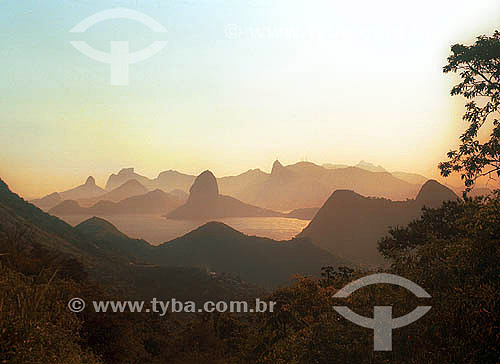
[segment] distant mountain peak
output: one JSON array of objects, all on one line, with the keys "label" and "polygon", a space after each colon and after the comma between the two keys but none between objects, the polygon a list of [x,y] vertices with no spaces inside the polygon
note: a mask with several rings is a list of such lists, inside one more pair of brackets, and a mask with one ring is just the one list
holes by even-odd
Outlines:
[{"label": "distant mountain peak", "polygon": [[279,162],[280,161],[276,159],[273,164],[271,172],[271,175],[277,175],[281,173],[286,168]]},{"label": "distant mountain peak", "polygon": [[208,203],[218,198],[219,192],[217,181],[215,177],[211,171],[206,170],[197,177],[194,182],[190,189],[189,201],[196,203]]},{"label": "distant mountain peak", "polygon": [[379,165],[377,166],[371,163],[364,160],[362,160],[354,167],[356,167],[367,170],[373,172],[388,172],[383,167]]},{"label": "distant mountain peak", "polygon": [[232,197],[219,194],[218,184],[217,180],[211,171],[206,170],[197,177],[190,189],[190,193],[186,203],[167,215],[168,218],[175,219],[198,219],[227,217],[231,216],[236,217],[265,216],[281,216],[281,213],[264,209],[244,203]]},{"label": "distant mountain peak", "polygon": [[96,182],[94,177],[93,176],[89,176],[86,181],[85,184],[86,185],[96,185]]},{"label": "distant mountain peak", "polygon": [[273,164],[271,173],[271,177],[281,179],[288,179],[289,177],[293,177],[294,173],[282,165],[279,161],[280,160],[276,160]]},{"label": "distant mountain peak", "polygon": [[130,175],[135,173],[135,169],[133,167],[131,168],[124,168],[119,171],[118,175]]}]

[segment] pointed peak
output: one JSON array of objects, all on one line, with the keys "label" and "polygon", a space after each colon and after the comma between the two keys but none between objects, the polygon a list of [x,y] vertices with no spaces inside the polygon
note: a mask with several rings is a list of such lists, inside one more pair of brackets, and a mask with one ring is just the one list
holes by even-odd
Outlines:
[{"label": "pointed peak", "polygon": [[276,168],[283,167],[283,165],[278,161],[280,160],[276,159],[273,164],[273,169]]},{"label": "pointed peak", "polygon": [[285,168],[279,161],[280,160],[276,159],[273,164],[271,173],[272,175],[278,173]]},{"label": "pointed peak", "polygon": [[93,176],[89,176],[86,181],[85,184],[86,185],[94,185],[96,184],[95,179]]},{"label": "pointed peak", "polygon": [[284,167],[277,159],[273,164],[273,167],[271,173],[271,177],[272,177],[283,182],[288,180],[294,176],[295,174],[294,172],[288,169],[288,167]]}]

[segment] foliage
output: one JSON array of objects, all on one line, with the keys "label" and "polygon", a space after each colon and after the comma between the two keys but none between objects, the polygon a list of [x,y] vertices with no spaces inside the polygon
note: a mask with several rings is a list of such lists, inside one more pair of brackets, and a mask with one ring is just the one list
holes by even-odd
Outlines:
[{"label": "foliage", "polygon": [[445,203],[440,209],[424,209],[422,218],[412,223],[407,227],[391,229],[388,236],[380,241],[380,250],[387,257],[393,260],[392,270],[396,273],[412,280],[428,290],[432,297],[432,313],[426,320],[417,322],[414,326],[426,333],[417,339],[420,347],[426,349],[414,352],[415,357],[425,361],[432,357],[437,361],[469,363],[496,363],[499,357],[500,339],[498,335],[500,299],[498,292],[500,288],[499,265],[500,267],[500,199],[498,195]]},{"label": "foliage", "polygon": [[[455,150],[451,150],[448,154],[448,160],[439,164],[442,176],[447,176],[454,172],[460,172],[468,192],[478,177],[487,175],[495,177],[500,176],[500,126],[498,117],[500,102],[500,32],[496,30],[492,36],[480,36],[472,46],[456,44],[451,47],[452,54],[448,57],[448,63],[442,70],[446,73],[451,72],[459,74],[461,81],[451,89],[451,95],[461,95],[469,101],[465,104],[466,111],[462,119],[468,123],[466,131],[460,136],[460,146]],[[492,130],[487,142],[482,142],[478,135],[481,128],[489,130],[490,126]]]}]

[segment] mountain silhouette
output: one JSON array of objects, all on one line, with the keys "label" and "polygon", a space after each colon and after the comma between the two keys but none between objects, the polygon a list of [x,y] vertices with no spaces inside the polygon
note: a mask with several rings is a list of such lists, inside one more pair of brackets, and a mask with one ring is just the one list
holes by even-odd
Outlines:
[{"label": "mountain silhouette", "polygon": [[[300,162],[285,166],[277,160],[273,164],[270,174],[257,169],[252,169],[238,175],[222,177],[217,180],[220,195],[233,197],[245,203],[272,210],[287,211],[302,208],[310,208],[321,206],[336,189],[352,189],[360,194],[387,198],[395,200],[403,200],[414,197],[421,186],[427,179],[421,175],[402,172],[389,173],[382,167],[363,161],[354,166],[326,164],[321,166],[308,162]],[[135,179],[149,189],[161,189],[165,191],[170,191],[177,189],[187,192],[197,177],[172,170],[161,172],[157,178],[151,179],[136,173],[133,168],[125,168],[118,173],[110,176],[106,185],[108,191],[131,179]]]},{"label": "mountain silhouette", "polygon": [[110,191],[122,185],[126,182],[130,180],[136,180],[142,185],[149,189],[153,189],[155,188],[153,180],[150,179],[144,176],[140,175],[136,173],[134,168],[123,168],[116,174],[111,174],[106,183],[105,190]]},{"label": "mountain silhouette", "polygon": [[287,182],[292,180],[296,177],[295,173],[290,169],[292,168],[286,168],[277,160],[274,161],[271,172],[271,177],[275,180],[279,181],[282,183],[287,183]]},{"label": "mountain silhouette", "polygon": [[371,163],[361,160],[355,167],[359,168],[373,172],[387,172],[387,170],[383,168],[383,167],[379,165],[377,166]]},{"label": "mountain silhouette", "polygon": [[145,194],[150,191],[135,179],[130,179],[118,187],[102,195],[93,198],[85,199],[79,199],[78,202],[82,207],[89,207],[93,205],[99,201],[105,201],[118,202],[127,198]]},{"label": "mountain silhouette", "polygon": [[73,200],[67,200],[48,211],[50,213],[60,217],[74,215],[98,215],[105,216],[127,214],[131,215],[136,214],[166,214],[181,205],[177,198],[158,189],[144,194],[127,198],[118,202],[107,201],[103,200],[98,202],[90,207],[81,207],[78,202]]},{"label": "mountain silhouette", "polygon": [[419,185],[411,184],[395,177],[388,172],[373,172],[357,167],[351,167],[330,169],[308,162],[300,162],[286,167],[276,160],[273,165],[272,173],[262,181],[250,185],[238,191],[233,191],[233,196],[244,202],[270,209],[285,211],[301,208],[310,208],[321,206],[336,189],[351,189],[361,194],[389,198],[396,200],[406,199],[415,196],[419,189]]},{"label": "mountain silhouette", "polygon": [[235,196],[242,191],[243,191],[253,185],[261,183],[268,179],[269,174],[264,172],[259,169],[251,169],[247,171],[236,176],[230,176],[222,177],[217,179],[218,184],[220,193],[224,195]]},{"label": "mountain silhouette", "polygon": [[[423,185],[428,179],[427,177],[414,173],[410,173],[398,171],[390,172],[393,176],[410,184]],[[363,160],[354,166],[355,167],[373,172],[388,172],[384,167],[379,165],[377,166],[369,162]],[[348,167],[350,166],[339,164],[331,164],[327,163],[322,166],[329,169],[333,169],[344,168]]]},{"label": "mountain silhouette", "polygon": [[74,200],[65,200],[48,211],[51,214],[56,216],[79,215],[85,215],[87,210],[91,210],[89,208],[85,208],[80,206],[78,202]]},{"label": "mountain silhouette", "polygon": [[419,185],[423,185],[428,179],[428,178],[422,175],[414,173],[410,173],[398,171],[393,171],[395,172],[391,172],[392,175],[399,179],[409,183]]},{"label": "mountain silhouette", "polygon": [[185,174],[172,170],[165,171],[160,173],[157,178],[153,179],[137,174],[133,168],[125,168],[120,170],[118,174],[112,174],[108,179],[105,189],[109,191],[121,185],[127,181],[133,179],[137,181],[150,190],[156,189],[160,189],[167,191],[178,189],[185,191],[187,191],[192,184],[195,178],[195,176]]},{"label": "mountain silhouette", "polygon": [[226,217],[244,217],[267,216],[282,216],[282,214],[277,212],[246,204],[232,197],[219,194],[218,183],[213,173],[207,170],[200,174],[196,179],[190,189],[190,194],[186,203],[170,213],[166,216],[171,219],[180,219],[189,220],[206,219]]},{"label": "mountain silhouette", "polygon": [[279,285],[286,284],[294,274],[300,274],[307,275],[314,274],[318,275],[322,266],[329,265],[336,266],[346,264],[346,262],[315,246],[305,239],[294,239],[289,241],[277,242],[271,239],[245,235],[222,223],[216,222],[210,222],[187,234],[157,247],[155,255],[155,262],[169,265],[202,267],[212,271],[221,272],[231,272],[236,274],[246,281],[266,287],[273,287]]},{"label": "mountain silhouette", "polygon": [[152,247],[147,241],[139,239],[134,239],[130,238],[125,234],[120,231],[111,223],[101,218],[95,216],[87,220],[86,220],[74,227],[77,232],[90,239],[100,248],[104,250],[121,256],[125,256],[134,261],[147,262],[149,257],[152,253]]},{"label": "mountain silhouette", "polygon": [[75,200],[95,197],[104,194],[105,190],[98,186],[96,184],[94,177],[89,176],[84,184],[69,190],[65,191],[59,193],[63,200]]},{"label": "mountain silhouette", "polygon": [[49,250],[51,256],[58,257],[54,263],[64,261],[70,258],[82,262],[91,280],[108,287],[119,287],[130,294],[129,299],[142,299],[156,296],[161,297],[171,296],[183,301],[205,302],[209,300],[232,299],[241,299],[260,290],[243,282],[221,276],[215,279],[205,270],[194,267],[157,265],[145,260],[150,254],[156,254],[157,250],[143,240],[131,239],[103,219],[91,218],[74,228],[56,217],[50,215],[11,192],[7,185],[0,178],[0,247],[3,253],[5,247],[4,242],[13,242],[22,253],[32,251],[39,246]]},{"label": "mountain silhouette", "polygon": [[457,200],[457,196],[452,190],[436,181],[437,180],[428,180],[422,187],[415,199],[416,203],[420,206],[425,206],[431,208],[436,208],[441,206],[443,201]]},{"label": "mountain silhouette", "polygon": [[173,170],[167,170],[169,171],[164,171],[159,174],[156,180],[156,188],[162,189],[166,191],[177,189],[179,189],[187,192],[195,180],[195,176],[186,174]]},{"label": "mountain silhouette", "polygon": [[68,190],[59,193],[55,192],[41,198],[32,200],[31,203],[44,210],[47,211],[51,209],[59,204],[65,200],[72,200],[87,199],[96,197],[103,194],[107,192],[98,186],[96,184],[94,177],[89,176],[84,184]]},{"label": "mountain silhouette", "polygon": [[313,243],[337,256],[365,265],[376,265],[383,264],[384,260],[377,250],[377,241],[386,235],[389,227],[402,226],[407,224],[420,216],[422,207],[437,207],[444,201],[458,199],[454,192],[434,180],[430,180],[423,185],[415,200],[401,201],[393,201],[381,198],[366,197],[349,190],[339,190],[335,191],[317,213],[311,222],[298,236],[310,239]]},{"label": "mountain silhouette", "polygon": [[36,206],[45,211],[47,211],[59,204],[64,200],[58,192],[54,192],[44,197],[39,199],[35,199],[30,201],[32,203]]},{"label": "mountain silhouette", "polygon": [[[186,174],[173,170],[169,170],[159,173],[158,177],[154,179],[150,179],[135,172],[133,168],[126,168],[121,170],[118,174],[112,174],[109,178],[106,185],[106,190],[110,190],[116,187],[130,179],[135,179],[145,186],[150,189],[154,189],[158,188],[167,191],[179,190],[187,193],[194,182],[196,176]],[[248,186],[258,182],[262,182],[269,174],[263,172],[258,169],[253,169],[236,176],[228,176],[217,179],[221,194],[230,195]]]}]

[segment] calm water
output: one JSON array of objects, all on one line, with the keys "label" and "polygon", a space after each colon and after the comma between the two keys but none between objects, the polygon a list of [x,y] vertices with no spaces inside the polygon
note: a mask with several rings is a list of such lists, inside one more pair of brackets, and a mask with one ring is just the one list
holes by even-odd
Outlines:
[{"label": "calm water", "polygon": [[[266,237],[278,240],[287,240],[293,237],[306,227],[310,221],[294,219],[274,217],[232,218],[213,219],[202,221],[169,220],[161,216],[155,215],[117,215],[113,216],[99,216],[115,225],[121,231],[131,237],[144,239],[153,244],[159,244],[183,235],[209,221],[220,221],[245,234]],[[92,216],[73,215],[60,217],[71,225],[76,225]]]}]

